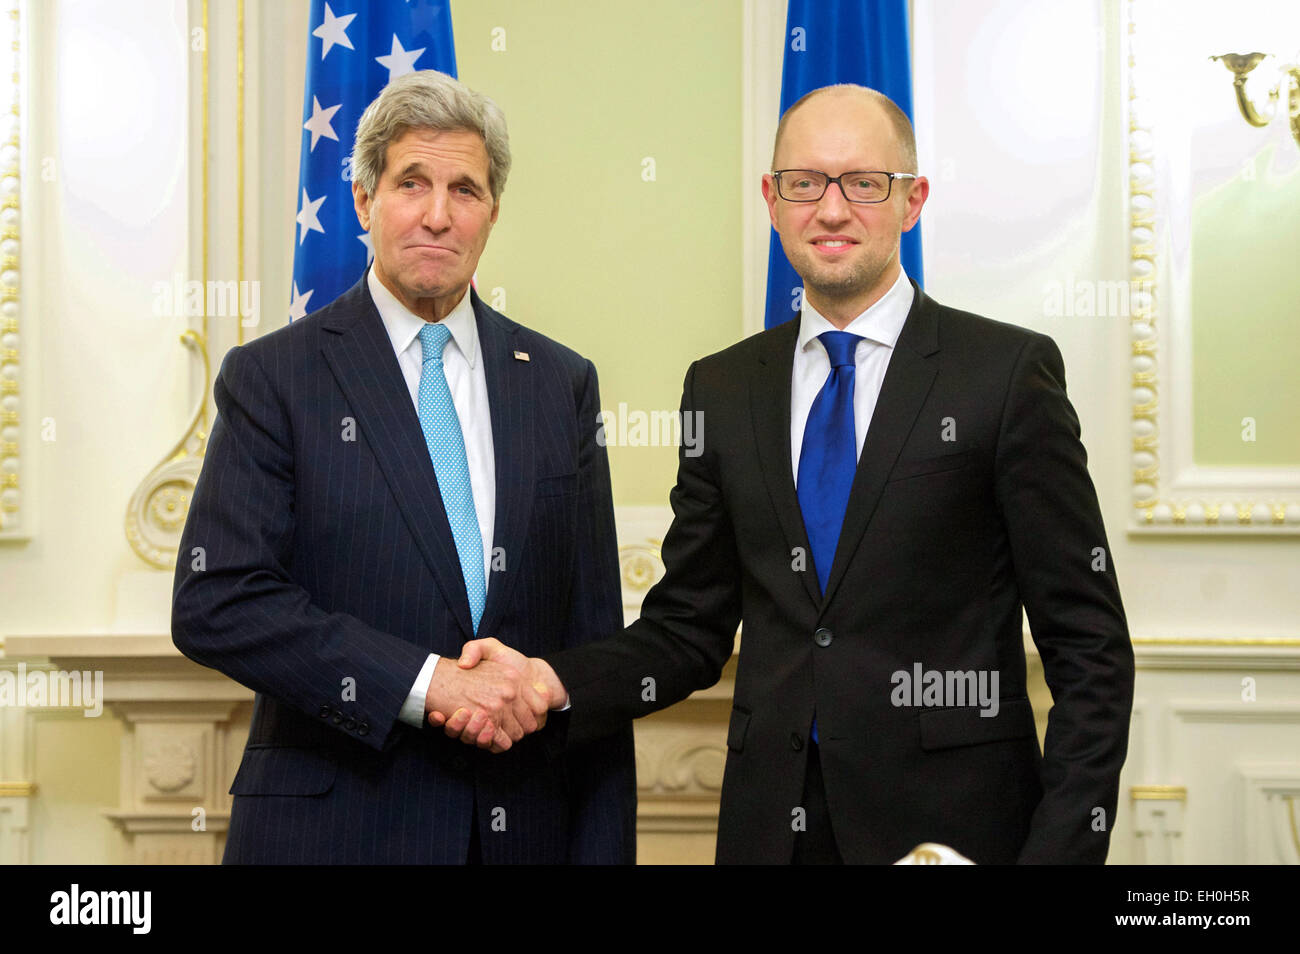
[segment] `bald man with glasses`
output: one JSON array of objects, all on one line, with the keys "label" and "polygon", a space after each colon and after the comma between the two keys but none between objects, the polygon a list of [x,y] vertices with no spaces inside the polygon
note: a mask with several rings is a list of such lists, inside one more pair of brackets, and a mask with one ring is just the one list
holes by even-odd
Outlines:
[{"label": "bald man with glasses", "polygon": [[[908,278],[899,262],[900,233],[915,226],[929,193],[906,115],[878,91],[842,85],[812,92],[785,112],[762,190],[785,253],[805,284],[800,317],[694,363],[686,374],[681,411],[703,416],[703,445],[680,456],[672,525],[661,548],[667,573],[644,599],[640,619],[615,638],[529,660],[493,639],[471,643],[461,665],[485,658],[514,665],[569,702],[571,740],[601,734],[717,682],[744,620],[719,819],[719,863],[890,863],[924,842],[939,842],[977,863],[1101,863],[1107,856],[1133,701],[1133,655],[1110,551],[1058,348],[1047,336],[940,305]],[[1021,611],[1027,614],[1054,702],[1041,752],[1027,690]],[[478,743],[463,715],[444,728]]]}]

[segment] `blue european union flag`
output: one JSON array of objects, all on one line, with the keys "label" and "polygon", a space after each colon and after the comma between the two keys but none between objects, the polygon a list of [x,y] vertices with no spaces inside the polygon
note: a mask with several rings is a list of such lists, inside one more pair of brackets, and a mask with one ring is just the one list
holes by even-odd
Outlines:
[{"label": "blue european union flag", "polygon": [[[788,0],[781,102],[782,113],[807,92],[827,85],[850,83],[871,87],[887,95],[911,118],[913,114],[907,0]],[[776,231],[771,231],[765,327],[772,328],[798,315],[794,290],[803,283],[786,258]],[[923,279],[919,223],[902,235],[900,256],[904,271],[920,285]]]},{"label": "blue european union flag", "polygon": [[366,107],[392,79],[417,70],[432,69],[457,76],[449,0],[312,0],[309,28],[294,265],[290,320],[302,317],[334,300],[355,283],[373,256],[368,234],[361,229],[354,210],[349,163],[358,122]]}]

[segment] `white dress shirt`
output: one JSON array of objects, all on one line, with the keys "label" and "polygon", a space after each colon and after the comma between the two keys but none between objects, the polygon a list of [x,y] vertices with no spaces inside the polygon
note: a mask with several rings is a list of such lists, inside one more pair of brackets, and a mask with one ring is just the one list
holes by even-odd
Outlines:
[{"label": "white dress shirt", "polygon": [[[443,352],[443,368],[464,439],[472,492],[484,553],[485,585],[491,587],[491,553],[495,516],[495,489],[494,450],[486,376],[479,347],[476,321],[467,287],[463,297],[442,322],[452,335]],[[426,321],[406,308],[380,281],[372,268],[367,275],[368,287],[393,347],[417,416],[419,388],[423,365],[423,349],[418,337]],[[439,655],[429,654],[399,714],[399,720],[417,727],[424,725],[426,696]]]},{"label": "white dress shirt", "polygon": [[[854,419],[855,423],[856,453],[859,459],[893,350],[912,305],[915,293],[905,272],[901,267],[898,279],[883,296],[842,330],[862,337],[855,351]],[[797,486],[800,456],[807,419],[817,395],[824,386],[831,371],[829,355],[817,336],[827,331],[839,330],[809,304],[805,296],[793,364],[790,423],[792,472]]]}]

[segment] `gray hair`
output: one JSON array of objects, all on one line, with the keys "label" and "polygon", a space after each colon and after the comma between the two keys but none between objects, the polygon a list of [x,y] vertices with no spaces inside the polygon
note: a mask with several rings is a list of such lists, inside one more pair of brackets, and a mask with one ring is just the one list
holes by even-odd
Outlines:
[{"label": "gray hair", "polygon": [[351,161],[352,177],[368,195],[373,196],[383,170],[388,146],[410,129],[460,130],[474,132],[482,137],[489,160],[489,188],[495,204],[504,189],[511,162],[505,115],[493,100],[439,71],[425,70],[404,75],[390,82],[366,109],[358,124]]},{"label": "gray hair", "polygon": [[775,137],[772,164],[775,169],[777,152],[789,117],[810,99],[822,94],[854,94],[878,105],[892,125],[899,147],[901,169],[884,171],[897,171],[915,174],[917,170],[917,151],[913,127],[905,112],[889,97],[874,89],[855,84],[836,84],[815,89],[804,95],[789,107],[780,119]]}]

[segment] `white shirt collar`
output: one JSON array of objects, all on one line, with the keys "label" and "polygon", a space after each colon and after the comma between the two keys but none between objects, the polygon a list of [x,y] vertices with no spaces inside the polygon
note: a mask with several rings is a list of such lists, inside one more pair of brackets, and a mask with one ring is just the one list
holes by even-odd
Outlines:
[{"label": "white shirt collar", "polygon": [[[900,265],[899,274],[895,282],[883,296],[846,326],[843,330],[883,345],[892,349],[895,345],[911,308],[915,294],[905,270]],[[811,306],[805,297],[803,305],[797,349],[802,351],[819,335],[827,331],[839,330]]]},{"label": "white shirt collar", "polygon": [[[373,300],[383,322],[395,352],[399,356],[410,346],[426,323],[424,319],[414,314],[397,299],[377,277],[373,267],[368,270],[367,283]],[[478,337],[475,317],[468,287],[462,298],[442,322],[449,330],[453,341],[465,357],[471,369],[476,366]]]}]

